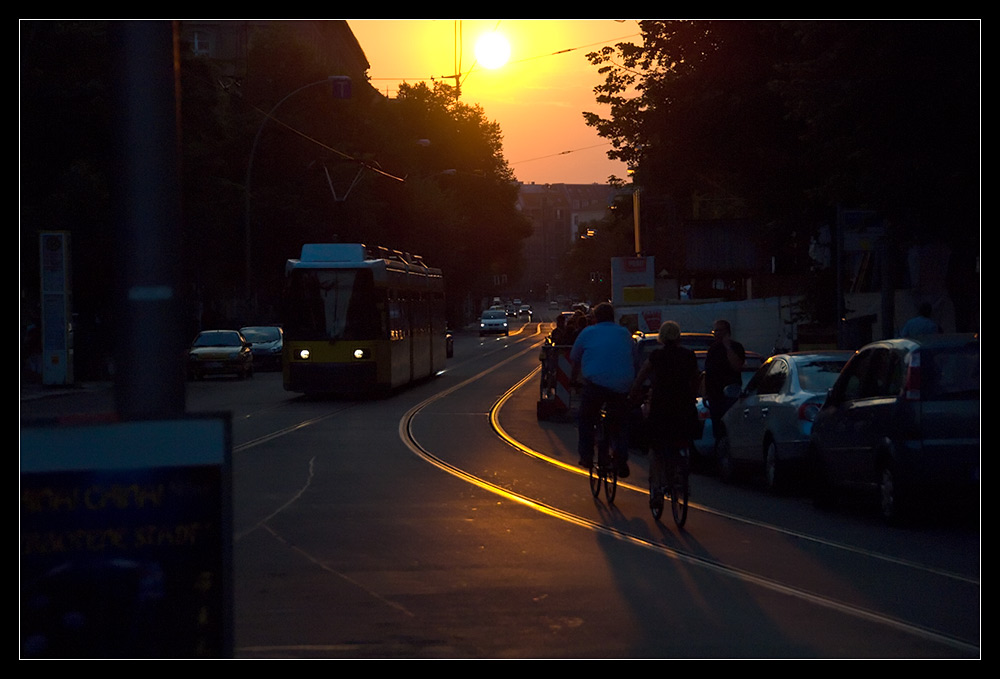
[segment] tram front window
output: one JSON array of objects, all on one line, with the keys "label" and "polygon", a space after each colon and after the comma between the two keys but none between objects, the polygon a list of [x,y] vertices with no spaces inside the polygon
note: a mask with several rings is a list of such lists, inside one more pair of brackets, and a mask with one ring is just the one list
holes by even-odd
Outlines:
[{"label": "tram front window", "polygon": [[362,340],[379,338],[381,323],[371,272],[366,270],[334,269],[330,270],[301,270],[292,272],[288,284],[285,305],[285,332],[289,337],[299,340]]}]

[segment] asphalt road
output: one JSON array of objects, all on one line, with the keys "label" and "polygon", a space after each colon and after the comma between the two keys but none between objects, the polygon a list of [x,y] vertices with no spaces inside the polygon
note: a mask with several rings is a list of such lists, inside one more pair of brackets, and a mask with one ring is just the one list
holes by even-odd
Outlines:
[{"label": "asphalt road", "polygon": [[[650,517],[645,488],[645,457],[633,456],[633,475],[620,486],[614,506],[591,495],[586,476],[575,467],[575,432],[571,421],[536,421],[538,334],[536,323],[507,338],[456,337],[456,353],[444,375],[379,401],[307,399],[283,392],[278,373],[259,373],[248,382],[220,378],[189,384],[187,401],[190,412],[232,412],[233,435],[235,655],[242,658],[978,658],[981,638],[980,534],[977,519],[933,513],[907,529],[887,529],[863,501],[821,513],[803,495],[768,496],[751,481],[728,486],[712,476],[694,475],[687,530],[677,530],[667,513],[659,524]],[[110,410],[109,389],[80,389],[67,395],[21,402],[22,416]]]}]

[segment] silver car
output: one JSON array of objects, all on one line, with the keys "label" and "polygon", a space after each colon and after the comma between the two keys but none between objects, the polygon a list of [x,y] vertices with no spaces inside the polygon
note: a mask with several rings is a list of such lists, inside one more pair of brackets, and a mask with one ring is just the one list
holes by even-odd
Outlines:
[{"label": "silver car", "polygon": [[479,333],[481,337],[488,334],[498,334],[509,335],[509,325],[506,312],[502,310],[491,310],[484,311],[480,320],[480,328]]},{"label": "silver car", "polygon": [[283,329],[278,326],[247,326],[239,330],[250,344],[255,368],[282,369]]},{"label": "silver car", "polygon": [[763,468],[766,488],[774,493],[786,487],[791,466],[806,463],[813,422],[827,395],[844,366],[854,353],[849,351],[812,351],[781,354],[768,358],[743,389],[737,401],[726,413],[723,419],[727,434],[718,440],[717,450],[720,473],[726,479],[731,478],[739,467]]}]

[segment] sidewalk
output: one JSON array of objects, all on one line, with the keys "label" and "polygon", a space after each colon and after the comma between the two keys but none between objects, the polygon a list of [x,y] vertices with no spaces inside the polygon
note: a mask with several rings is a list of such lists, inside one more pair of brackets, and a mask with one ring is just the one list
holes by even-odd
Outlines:
[{"label": "sidewalk", "polygon": [[25,402],[45,398],[83,393],[89,391],[99,391],[107,389],[113,389],[113,383],[109,381],[103,382],[82,382],[64,385],[44,385],[38,382],[25,381],[22,379],[20,383],[20,401]]}]

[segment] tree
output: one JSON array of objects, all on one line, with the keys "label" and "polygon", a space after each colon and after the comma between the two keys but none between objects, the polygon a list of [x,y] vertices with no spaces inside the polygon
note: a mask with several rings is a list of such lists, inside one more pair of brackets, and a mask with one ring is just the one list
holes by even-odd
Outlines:
[{"label": "tree", "polygon": [[530,223],[515,208],[518,188],[502,151],[502,137],[499,125],[486,119],[483,109],[456,101],[453,88],[440,82],[431,87],[422,83],[415,85],[401,84],[397,99],[385,104],[388,123],[380,127],[391,132],[379,154],[386,165],[407,179],[403,184],[389,187],[395,199],[384,217],[397,241],[419,252],[444,270],[451,300],[456,302],[468,293],[474,299],[485,295],[495,274],[518,275],[522,266],[521,243],[530,233]]},{"label": "tree", "polygon": [[110,178],[112,155],[110,60],[105,22],[83,22],[25,21],[20,24],[20,248],[20,288],[24,314],[31,317],[38,312],[40,300],[39,233],[46,230],[71,232],[73,303],[76,316],[76,376],[83,378],[106,376],[100,373],[107,365],[98,355],[109,352],[108,322],[112,314],[112,295],[115,267],[114,230],[111,223]]},{"label": "tree", "polygon": [[[800,233],[832,221],[836,206],[877,211],[890,223],[890,237],[899,250],[913,242],[944,240],[954,252],[977,251],[979,134],[979,28],[977,22],[959,21],[642,21],[642,43],[622,43],[588,55],[606,79],[596,90],[597,102],[611,107],[609,117],[585,113],[586,122],[612,142],[611,156],[628,162],[636,171],[635,180],[645,190],[644,221],[661,222],[699,217],[749,218],[765,227],[755,234],[774,247],[795,230]],[[792,261],[808,262],[808,257],[791,256]],[[804,249],[810,239],[798,238]]]},{"label": "tree", "polygon": [[[281,25],[263,30],[252,42],[247,76],[238,98],[229,92],[214,95],[227,104],[201,107],[206,115],[191,115],[188,122],[204,129],[190,132],[186,149],[192,162],[204,161],[192,172],[188,198],[200,198],[199,218],[214,213],[212,198],[227,195],[226,187],[244,182],[233,170],[245,171],[253,137],[261,129],[249,180],[253,294],[274,306],[281,289],[284,260],[297,256],[302,243],[340,240],[385,246],[422,255],[428,264],[444,269],[451,303],[478,289],[484,276],[499,268],[514,272],[520,264],[520,241],[529,233],[526,221],[515,211],[516,187],[503,154],[499,125],[486,119],[481,109],[459,103],[447,85],[401,85],[397,99],[387,100],[368,85],[364,73],[349,73],[354,85],[352,99],[334,99],[323,83],[330,69],[297,33]],[[205,223],[190,223],[205,238],[215,238],[215,251],[234,250],[227,259],[239,266],[241,250],[233,247],[232,216],[218,215],[220,229],[205,229]],[[215,157],[234,160],[211,163],[214,154],[198,152],[197,140],[219,140]],[[191,58],[186,66],[192,73],[205,66]],[[273,109],[273,119],[263,121],[263,114]],[[219,123],[227,128],[223,133],[213,129]],[[202,168],[215,179],[199,175]]]}]

